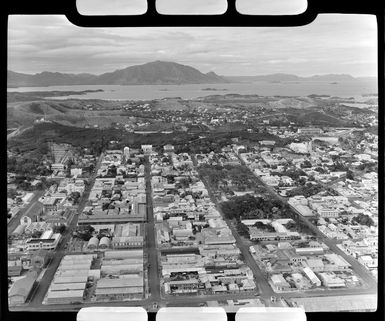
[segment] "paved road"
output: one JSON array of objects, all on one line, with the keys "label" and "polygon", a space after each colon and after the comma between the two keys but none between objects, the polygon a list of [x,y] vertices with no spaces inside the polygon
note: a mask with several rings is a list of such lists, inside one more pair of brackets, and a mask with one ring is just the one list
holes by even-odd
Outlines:
[{"label": "paved road", "polygon": [[37,285],[34,290],[30,299],[29,306],[33,307],[37,307],[41,306],[42,301],[52,281],[56,271],[63,257],[66,253],[65,246],[71,240],[72,231],[76,228],[78,220],[79,215],[84,209],[87,203],[90,192],[95,181],[97,171],[100,166],[103,154],[101,154],[96,165],[95,170],[91,177],[89,181],[90,182],[86,187],[82,197],[79,203],[77,210],[73,212],[70,218],[70,222],[66,230],[62,236],[62,239],[59,244],[57,248],[52,255],[52,259],[49,263],[46,271],[41,281]]},{"label": "paved road", "polygon": [[[267,297],[274,295],[274,293],[266,279],[263,272],[261,271],[256,262],[249,251],[249,246],[244,244],[243,240],[230,220],[226,219],[223,213],[220,208],[217,200],[212,190],[210,185],[205,178],[200,175],[201,180],[203,181],[208,191],[211,200],[215,203],[218,210],[227,224],[231,230],[233,235],[236,240],[237,247],[239,248],[243,256],[243,258],[247,266],[250,267],[254,275],[255,280],[261,294]],[[192,157],[195,168],[197,167],[197,161],[195,155]]]},{"label": "paved road", "polygon": [[11,234],[16,228],[20,223],[20,220],[22,216],[26,215],[32,218],[33,218],[38,214],[39,214],[43,206],[38,200],[45,192],[45,190],[38,190],[34,192],[34,195],[26,207],[20,209],[19,213],[17,214],[8,222],[7,227],[7,231],[8,235],[12,235]]},{"label": "paved road", "polygon": [[[228,300],[251,299],[261,298],[251,293],[235,293],[231,294],[224,294],[201,296],[195,295],[197,296],[190,295],[166,296],[160,303],[159,307],[166,306],[197,305],[210,301]],[[347,289],[336,289],[334,290],[316,291],[298,292],[283,294],[275,294],[276,297],[282,297],[286,299],[305,297],[339,296],[376,294],[369,290],[356,290],[352,291]],[[78,311],[81,307],[100,306],[100,302],[90,303],[86,303],[77,305],[71,304],[63,304],[43,305],[39,304],[35,305],[29,305],[12,307],[12,311]],[[109,302],[103,303],[103,306],[139,306],[143,307],[148,311],[155,311],[152,307],[153,300],[150,298],[139,301],[113,302]],[[269,299],[271,298],[262,298],[268,306],[270,304]]]},{"label": "paved road", "polygon": [[[149,271],[149,283],[151,296],[145,300],[120,302],[112,302],[104,303],[105,306],[141,306],[150,311],[154,311],[153,303],[157,302],[160,306],[187,305],[198,305],[208,301],[246,299],[254,299],[257,297],[255,292],[251,293],[237,293],[229,294],[185,296],[181,295],[175,296],[167,295],[162,298],[160,296],[160,280],[158,272],[158,258],[156,244],[156,237],[154,227],[154,219],[153,215],[150,167],[147,157],[145,167],[146,191],[148,204],[147,209],[148,222],[146,225],[146,238],[148,249],[148,260],[151,265]],[[286,299],[303,297],[336,296],[338,295],[377,294],[376,287],[371,286],[363,289],[341,289],[323,290],[305,291],[279,294],[273,292],[248,250],[248,247],[243,244],[242,240],[234,227],[227,222],[232,230],[234,236],[247,264],[252,269],[261,293],[260,297],[268,304],[271,295],[278,297],[282,297]],[[81,307],[94,306],[100,306],[100,303],[85,303],[81,305],[66,304],[64,305],[42,305],[41,303],[61,259],[64,254],[63,247],[68,240],[62,243],[53,260],[50,264],[47,271],[47,276],[52,274],[52,278],[44,276],[40,284],[41,289],[37,288],[33,298],[28,306],[21,306],[13,308],[13,311],[27,310],[34,311],[78,311]],[[89,194],[89,189],[81,201],[85,203],[79,206],[79,212],[82,205],[84,207]],[[71,226],[76,226],[77,218],[77,214],[71,222]],[[214,202],[213,195],[209,185],[207,185],[208,191]],[[274,193],[275,196],[284,201],[280,195]],[[308,222],[314,228],[320,233],[316,227]],[[272,192],[270,188],[261,182],[264,185]],[[70,238],[69,233],[66,237]]]},{"label": "paved road", "polygon": [[160,282],[158,262],[158,253],[156,237],[155,233],[155,225],[153,211],[152,195],[151,176],[151,167],[148,155],[145,158],[145,172],[146,190],[147,212],[147,222],[145,227],[146,235],[146,245],[148,257],[149,270],[148,271],[148,282],[150,293],[150,297],[152,302],[159,302],[160,298]]},{"label": "paved road", "polygon": [[[368,287],[373,289],[377,289],[377,283],[375,279],[367,269],[359,263],[356,259],[349,255],[345,253],[340,249],[336,245],[336,241],[327,237],[313,224],[305,217],[300,214],[296,209],[289,204],[287,199],[278,194],[272,187],[264,183],[260,178],[260,177],[250,170],[251,173],[255,176],[259,183],[263,186],[269,191],[272,196],[278,199],[283,203],[289,205],[293,212],[296,214],[295,219],[305,224],[308,228],[312,230],[314,234],[318,237],[335,253],[339,255],[345,259],[349,263],[350,263],[353,269],[364,281]],[[248,168],[244,161],[237,155],[242,164]],[[324,187],[327,188],[326,184]]]}]

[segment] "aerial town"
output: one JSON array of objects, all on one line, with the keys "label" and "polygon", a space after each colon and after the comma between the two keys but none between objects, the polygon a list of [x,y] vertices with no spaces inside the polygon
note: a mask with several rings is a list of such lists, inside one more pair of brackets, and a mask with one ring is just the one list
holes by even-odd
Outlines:
[{"label": "aerial town", "polygon": [[9,290],[8,299],[11,309],[67,310],[100,304],[143,306],[150,312],[166,306],[223,306],[228,311],[235,311],[242,306],[302,306],[309,311],[318,311],[320,305],[333,309],[337,302],[347,310],[354,303],[362,312],[370,309],[371,297],[376,294],[378,256],[378,136],[362,127],[273,126],[265,122],[263,136],[271,139],[253,139],[237,134],[211,149],[202,143],[203,135],[195,143],[123,145],[119,139],[105,140],[103,148],[74,146],[68,143],[49,142],[41,162],[27,179],[9,167],[16,150],[8,150],[8,276]]},{"label": "aerial town", "polygon": [[[145,318],[171,321],[159,312],[187,307],[192,310],[229,312],[238,321],[257,319],[251,312],[242,320],[234,314],[240,311],[281,310],[282,320],[291,321],[282,311],[301,311],[302,321],[308,316],[351,315],[375,320],[382,313],[383,253],[383,153],[380,132],[383,128],[379,49],[383,43],[378,30],[383,13],[371,4],[334,9],[333,1],[323,1],[321,9],[304,5],[302,13],[274,13],[270,25],[268,16],[239,11],[240,1],[199,1],[211,8],[214,2],[225,4],[223,13],[200,15],[157,14],[158,1],[149,2],[147,13],[124,17],[124,10],[140,1],[129,1],[118,7],[118,17],[96,14],[99,1],[93,0],[91,15],[73,9],[42,15],[35,5],[30,14],[24,14],[20,5],[7,15],[7,68],[6,123],[7,139],[5,148],[7,205],[3,227],[5,259],[0,262],[8,272],[3,277],[7,283],[5,318],[12,320],[25,313],[34,318],[78,315],[78,321],[101,320],[104,313],[82,318],[82,311],[104,309],[115,312],[105,317],[106,321],[115,320],[117,310],[140,310]],[[251,3],[273,8],[274,1],[246,1]],[[187,320],[193,313],[182,312],[172,320]],[[172,0],[173,10],[183,2],[196,2]]]}]

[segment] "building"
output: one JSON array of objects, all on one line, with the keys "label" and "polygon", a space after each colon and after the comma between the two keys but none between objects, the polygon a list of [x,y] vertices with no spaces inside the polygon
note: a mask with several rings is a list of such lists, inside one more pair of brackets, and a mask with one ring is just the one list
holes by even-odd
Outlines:
[{"label": "building", "polygon": [[84,289],[80,290],[77,289],[75,290],[51,291],[48,291],[46,299],[47,304],[69,304],[83,302],[84,293]]},{"label": "building", "polygon": [[125,148],[124,146],[123,153],[123,154],[126,160],[130,157],[130,148],[126,146]]},{"label": "building", "polygon": [[296,248],[295,250],[296,254],[301,255],[320,255],[324,254],[324,249],[321,247],[307,247],[305,248]]},{"label": "building", "polygon": [[301,127],[303,128],[298,128],[297,133],[305,135],[318,135],[322,133],[322,130],[318,128],[312,127]]},{"label": "building", "polygon": [[70,171],[70,175],[73,177],[77,177],[82,175],[82,168],[71,168]]},{"label": "building", "polygon": [[28,251],[45,250],[54,250],[57,246],[58,245],[61,238],[61,234],[59,233],[51,234],[52,231],[47,231],[45,232],[49,232],[50,237],[47,237],[48,234],[43,234],[44,238],[33,238],[29,239],[26,243]]},{"label": "building", "polygon": [[345,282],[346,281],[341,278],[337,277],[334,273],[330,272],[321,272],[323,273],[319,273],[319,275],[323,285],[326,287],[331,288],[337,288],[344,287],[346,286]]},{"label": "building", "polygon": [[19,259],[12,260],[8,259],[8,275],[9,277],[16,276],[20,276],[23,268],[21,260]]},{"label": "building", "polygon": [[187,280],[183,280],[171,281],[167,282],[169,291],[169,293],[173,294],[176,293],[180,294],[189,293],[197,293],[199,281],[196,279],[185,279]]},{"label": "building", "polygon": [[321,282],[317,276],[315,274],[309,267],[305,267],[304,269],[303,267],[303,271],[306,276],[311,282],[314,285],[318,287],[321,286]]},{"label": "building", "polygon": [[109,248],[110,246],[111,241],[110,238],[106,237],[102,237],[100,240],[99,245],[99,249],[104,250]]},{"label": "building", "polygon": [[259,141],[260,146],[261,145],[268,146],[274,146],[276,142],[271,140],[263,140]]},{"label": "building", "polygon": [[37,278],[37,272],[35,271],[31,271],[23,278],[16,280],[15,282],[10,289],[8,295],[8,302],[10,306],[24,304],[30,293],[34,285]]},{"label": "building", "polygon": [[141,145],[141,149],[142,149],[144,154],[147,155],[151,154],[152,152],[152,145]]},{"label": "building", "polygon": [[56,171],[64,171],[65,169],[65,165],[61,163],[55,163],[51,165],[51,170]]},{"label": "building", "polygon": [[317,212],[320,217],[325,218],[335,218],[339,216],[340,212],[340,210],[336,208],[332,207],[324,206],[320,206],[317,208]]},{"label": "building", "polygon": [[103,278],[98,281],[95,293],[97,300],[114,300],[121,301],[127,299],[143,299],[143,276],[139,274],[135,274],[128,277],[115,279]]},{"label": "building", "polygon": [[165,153],[170,153],[174,152],[174,146],[170,144],[165,144],[163,148]]},{"label": "building", "polygon": [[99,239],[95,236],[94,236],[90,238],[87,245],[87,249],[91,251],[97,249],[99,244]]},{"label": "building", "polygon": [[290,144],[289,143],[289,148],[296,153],[298,153],[307,154],[312,152],[312,143],[311,141],[307,141],[307,142],[296,143],[294,142]]},{"label": "building", "polygon": [[281,274],[272,274],[270,278],[270,282],[269,282],[273,288],[274,289],[277,291],[287,291],[291,289],[290,285]]},{"label": "building", "polygon": [[294,240],[299,239],[301,238],[299,233],[297,232],[289,232],[289,231],[285,233],[271,232],[266,232],[259,229],[255,227],[249,227],[250,236],[250,240],[257,241],[273,241],[290,240]]}]

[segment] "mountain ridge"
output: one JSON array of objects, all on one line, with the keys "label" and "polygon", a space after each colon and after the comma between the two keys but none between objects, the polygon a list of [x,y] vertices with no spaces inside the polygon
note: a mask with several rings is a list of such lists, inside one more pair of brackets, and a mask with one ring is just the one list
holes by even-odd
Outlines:
[{"label": "mountain ridge", "polygon": [[240,82],[266,81],[274,82],[297,81],[332,81],[330,82],[337,81],[351,81],[364,79],[366,80],[371,79],[375,79],[375,77],[354,77],[348,74],[334,74],[314,75],[306,77],[303,77],[292,74],[280,73],[276,73],[272,74],[252,76],[225,76],[227,79]]},{"label": "mountain ridge", "polygon": [[158,60],[140,65],[135,65],[98,75],[87,73],[82,73],[76,74],[44,71],[36,74],[28,74],[16,72],[9,70],[7,73],[8,87],[36,87],[74,85],[164,85],[187,84],[208,84],[238,82],[240,83],[257,81],[280,82],[321,81],[335,82],[342,81],[350,81],[375,79],[375,77],[354,77],[348,74],[337,74],[315,75],[307,77],[303,77],[292,74],[282,73],[277,73],[264,75],[248,76],[227,76],[219,75],[212,71],[205,73],[200,72],[199,70],[190,66],[172,62]]},{"label": "mountain ridge", "polygon": [[46,71],[34,74],[27,74],[19,73],[8,70],[8,87],[35,86],[70,85],[151,85],[158,84],[162,85],[173,84],[196,84],[225,83],[229,82],[226,78],[222,77],[211,71],[205,74],[190,66],[180,64],[173,62],[159,61],[155,61],[144,64],[131,66],[99,75],[95,75],[87,73],[78,74],[68,73],[50,72]]}]

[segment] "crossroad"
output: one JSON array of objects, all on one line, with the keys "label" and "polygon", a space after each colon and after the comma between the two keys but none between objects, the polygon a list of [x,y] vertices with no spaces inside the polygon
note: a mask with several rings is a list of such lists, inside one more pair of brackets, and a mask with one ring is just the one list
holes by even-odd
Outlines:
[{"label": "crossroad", "polygon": [[160,298],[160,282],[158,262],[157,240],[156,233],[153,210],[152,196],[151,175],[151,166],[149,162],[149,158],[147,155],[145,158],[145,173],[146,191],[147,213],[147,221],[145,230],[146,232],[145,238],[146,242],[146,248],[148,256],[148,280],[150,295],[150,300],[153,304],[159,302]]},{"label": "crossroad", "polygon": [[[296,215],[296,219],[300,221],[304,224],[319,238],[335,253],[341,256],[349,263],[350,263],[353,269],[362,279],[366,283],[366,287],[371,288],[372,292],[376,293],[377,289],[377,284],[374,278],[366,268],[361,265],[358,261],[351,256],[347,254],[337,247],[335,241],[323,235],[321,231],[305,217],[298,212],[294,207],[289,204],[287,199],[278,194],[272,187],[268,185],[260,179],[260,177],[250,170],[250,171],[258,181],[260,185],[264,186],[270,193],[273,196],[279,200],[283,203],[289,205],[291,209]],[[248,168],[242,158],[237,155],[242,165]]]},{"label": "crossroad", "polygon": [[90,192],[95,181],[97,175],[97,171],[99,167],[104,154],[101,154],[96,165],[93,173],[90,178],[89,183],[86,187],[78,206],[77,210],[72,213],[66,230],[63,234],[61,240],[53,254],[51,260],[48,264],[47,268],[42,279],[36,286],[29,302],[28,307],[42,307],[42,302],[54,277],[56,271],[64,255],[66,254],[65,247],[71,238],[72,231],[76,228],[79,216],[82,212],[87,203]]},{"label": "crossroad", "polygon": [[[159,268],[159,262],[155,224],[153,212],[151,177],[151,167],[148,156],[145,156],[145,175],[147,210],[147,221],[145,225],[145,235],[148,264],[148,276],[149,296],[143,300],[119,302],[107,302],[102,305],[115,306],[141,306],[149,311],[153,311],[162,306],[202,305],[209,301],[251,299],[261,298],[270,306],[270,297],[275,296],[287,299],[303,297],[310,297],[367,294],[377,294],[377,285],[374,279],[367,270],[354,259],[340,250],[333,241],[325,237],[314,225],[292,208],[296,214],[296,218],[305,224],[318,236],[322,239],[329,248],[346,259],[365,282],[367,287],[352,289],[318,289],[306,291],[283,293],[275,293],[270,286],[265,276],[250,253],[249,248],[243,241],[232,222],[226,219],[221,211],[210,185],[204,177],[200,177],[205,184],[211,199],[215,204],[231,230],[233,235],[247,265],[251,268],[258,287],[258,291],[235,293],[230,293],[207,295],[161,295]],[[64,248],[71,236],[71,231],[77,226],[78,215],[74,214],[67,232],[63,235],[63,239],[48,266],[43,278],[34,290],[31,300],[27,305],[11,308],[15,311],[21,311],[27,309],[31,311],[78,311],[81,307],[100,306],[98,302],[89,302],[77,305],[65,304],[43,305],[42,301],[65,252]],[[77,212],[79,215],[83,210],[87,201],[103,156],[103,153],[99,159],[94,172],[80,202]],[[261,185],[265,186],[272,196],[287,204],[287,200],[278,194],[271,187],[267,185],[256,175],[252,173]],[[194,167],[197,165],[195,157],[193,157]],[[242,164],[247,165],[239,158]]]}]

